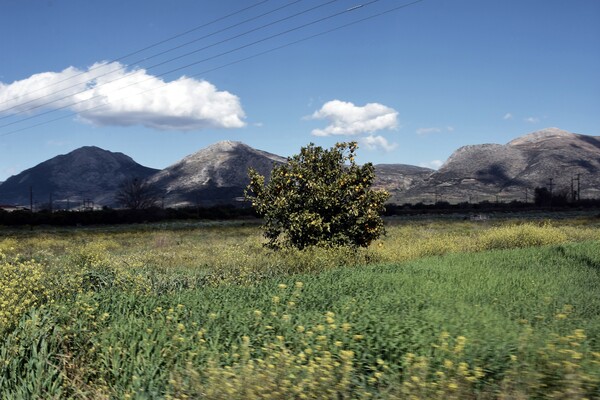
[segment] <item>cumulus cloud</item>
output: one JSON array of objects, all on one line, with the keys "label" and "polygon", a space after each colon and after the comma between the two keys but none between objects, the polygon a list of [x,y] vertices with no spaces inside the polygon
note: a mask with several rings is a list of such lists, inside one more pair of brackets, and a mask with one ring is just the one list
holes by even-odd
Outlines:
[{"label": "cumulus cloud", "polygon": [[191,130],[211,128],[237,128],[245,126],[245,115],[238,97],[226,91],[219,91],[212,83],[183,76],[176,80],[167,82],[160,78],[149,74],[143,69],[128,70],[123,64],[115,63],[98,63],[85,70],[70,67],[60,72],[47,72],[33,75],[26,79],[8,84],[0,83],[0,110],[6,110],[4,114],[24,112],[36,106],[35,111],[58,109],[67,109],[76,113],[81,120],[100,126],[109,125],[125,126],[134,125],[142,125],[161,130]]},{"label": "cumulus cloud", "polygon": [[312,115],[306,118],[313,119],[319,119],[327,120],[330,124],[323,129],[316,129],[312,131],[312,135],[319,136],[342,135],[350,135],[350,136],[373,132],[386,129],[395,129],[398,125],[398,112],[391,108],[378,103],[369,103],[364,106],[357,106],[350,102],[346,102],[338,100],[333,100],[324,104],[320,110],[315,111]]},{"label": "cumulus cloud", "polygon": [[506,113],[503,117],[504,120],[509,120],[513,119],[513,115],[510,113]]},{"label": "cumulus cloud", "polygon": [[529,118],[525,118],[525,121],[529,123],[536,123],[540,122],[540,119],[537,117],[527,117]]},{"label": "cumulus cloud", "polygon": [[379,135],[377,136],[370,135],[360,139],[359,142],[369,150],[382,150],[388,152],[393,150],[399,145],[396,143],[389,143],[385,137]]}]

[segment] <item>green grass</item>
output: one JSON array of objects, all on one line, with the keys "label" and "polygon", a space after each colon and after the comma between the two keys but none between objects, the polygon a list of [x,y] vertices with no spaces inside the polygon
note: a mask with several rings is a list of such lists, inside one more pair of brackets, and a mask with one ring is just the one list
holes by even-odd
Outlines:
[{"label": "green grass", "polygon": [[[132,276],[125,276],[121,284],[96,288],[30,311],[5,338],[0,350],[0,392],[2,398],[196,398],[202,395],[212,398],[301,398],[301,393],[313,398],[407,398],[411,395],[423,398],[600,398],[600,245],[597,240],[504,250],[458,252],[400,262],[387,262],[384,255],[376,265],[335,267],[332,255],[318,252],[310,256],[322,256],[324,268],[309,268],[306,273],[264,275],[250,284],[168,285],[167,280],[177,281],[184,268],[170,265],[187,258],[172,248],[191,246],[201,236],[210,238],[211,232],[192,231],[193,240],[185,232],[145,237],[144,243],[156,243],[172,259],[153,261],[152,268],[161,270],[162,286],[140,291]],[[96,254],[99,248],[113,249],[115,259],[132,256],[122,243],[140,247],[141,233],[84,244]],[[251,260],[247,248],[253,248],[256,238],[239,231],[228,233],[239,247],[238,261]],[[463,225],[454,228],[471,238],[497,235],[486,227],[480,235]],[[146,287],[150,267],[145,263],[138,268],[144,274],[139,286]],[[62,247],[47,238],[46,247],[60,253]],[[272,268],[292,261],[279,254]],[[205,263],[198,269],[213,274],[216,266]],[[102,261],[88,261],[95,267],[110,268]],[[391,236],[384,245],[384,251],[396,239]],[[452,238],[447,232],[429,232]],[[223,261],[224,268],[233,265]]]}]

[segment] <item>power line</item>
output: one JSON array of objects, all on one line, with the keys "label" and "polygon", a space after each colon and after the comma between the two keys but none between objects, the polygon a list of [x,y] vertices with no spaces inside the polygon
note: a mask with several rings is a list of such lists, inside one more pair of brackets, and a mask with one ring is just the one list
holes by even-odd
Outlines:
[{"label": "power line", "polygon": [[[122,90],[177,71],[202,63],[206,62],[274,38],[338,16],[353,11],[354,8],[344,10],[310,22],[241,46],[197,61],[141,80],[124,86],[115,90],[116,91]],[[215,46],[275,24],[314,10],[340,0],[332,0],[302,11],[293,15],[281,19],[251,30],[220,41],[216,43],[163,62],[159,63],[147,68],[148,70],[199,51]],[[97,95],[87,99],[78,101],[40,113],[11,122],[0,125],[0,128],[10,126],[77,105],[103,96]],[[43,107],[88,91],[87,87],[86,89],[27,109],[14,114],[19,114]],[[109,81],[95,87],[96,88],[124,79],[138,72],[133,70],[133,72]],[[372,0],[364,5],[369,5],[377,2],[381,0]]]},{"label": "power line", "polygon": [[[203,47],[181,55],[156,64],[146,68],[148,70],[171,62],[230,41],[284,21],[288,20],[338,1],[340,0],[329,0],[329,1],[304,10],[297,13],[263,25]],[[8,118],[17,115],[29,112],[72,97],[90,90],[87,88],[74,93],[70,94],[11,114],[6,116],[0,117],[0,120]],[[6,127],[44,115],[62,109],[99,97],[99,95],[88,99],[32,116],[20,119],[0,126],[0,128]],[[183,67],[168,71],[153,77],[159,77],[199,63],[230,53],[226,52],[210,58],[201,60]],[[125,75],[96,86],[93,88],[97,88],[126,78],[136,73],[136,70]],[[121,90],[135,84],[144,82],[153,78],[149,78],[116,90]],[[104,76],[122,69],[118,68],[113,71],[98,76],[94,79]],[[354,7],[332,16],[335,17],[340,14],[354,10]],[[80,83],[67,88],[63,90],[75,87],[80,86]],[[366,5],[380,1],[381,0],[373,0]],[[232,51],[235,51],[248,46],[243,46]],[[260,41],[249,44],[251,45],[261,42]],[[324,18],[325,19],[333,17],[329,16]],[[296,27],[294,30],[300,29]],[[284,31],[282,34],[288,33]],[[270,37],[264,40],[272,38]]]},{"label": "power line", "polygon": [[[224,20],[236,15],[242,13],[269,1],[271,0],[261,0],[259,2],[218,18],[206,23],[197,26],[188,30],[147,46],[143,48],[119,57],[108,62],[109,64],[120,61],[160,45],[181,37],[198,30]],[[82,72],[70,77],[43,87],[31,91],[20,96],[19,98],[56,85],[102,67],[105,64]],[[0,105],[15,100],[14,98],[0,102]],[[2,110],[1,112],[6,110]]]},{"label": "power line", "polygon": [[[223,32],[281,10],[304,0],[295,0],[291,2],[256,16],[247,19],[190,41],[132,62],[133,65],[146,61],[171,52]],[[90,83],[101,77],[126,69],[126,67],[119,67],[88,79],[87,80],[64,88],[28,101],[17,104],[11,107],[0,110],[1,113],[26,105],[57,94],[58,93]],[[140,50],[129,55],[103,64],[78,73],[72,76],[20,96],[23,97],[34,92],[54,86],[59,83],[65,82],[73,79],[77,77],[109,65],[129,56],[136,54],[143,50]],[[31,111],[86,91],[88,89],[39,105],[4,116],[0,117],[0,120]],[[164,62],[165,63],[169,62],[193,53],[191,52]],[[214,46],[212,45],[195,51],[196,52]],[[163,64],[162,63],[146,68],[149,69]],[[8,100],[1,103],[3,104],[12,100]],[[164,43],[168,39],[158,43]],[[150,48],[155,46],[150,46],[144,49]]]},{"label": "power line", "polygon": [[[191,75],[189,77],[194,77],[219,70],[260,56],[280,50],[284,48],[322,36],[348,27],[354,25],[385,15],[416,4],[425,0],[416,0],[412,2],[403,4],[378,13],[373,14],[339,26],[287,43],[234,61]],[[10,131],[0,135],[2,137],[51,123],[74,116],[83,112],[91,111],[103,107],[111,103],[104,103],[79,112],[75,112],[22,128]],[[163,85],[137,93],[134,97],[163,87],[168,83],[164,83]],[[117,100],[122,100],[133,96],[126,96]]]}]

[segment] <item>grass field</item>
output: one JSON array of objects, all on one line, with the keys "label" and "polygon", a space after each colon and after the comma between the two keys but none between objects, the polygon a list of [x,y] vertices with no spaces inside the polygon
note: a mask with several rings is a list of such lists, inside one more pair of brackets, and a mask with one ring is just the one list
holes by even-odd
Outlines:
[{"label": "grass field", "polygon": [[204,398],[228,399],[349,398],[496,399],[554,398],[567,399],[600,398],[600,220],[576,219],[552,222],[496,221],[398,221],[388,225],[388,235],[366,250],[318,249],[273,252],[263,247],[257,225],[207,223],[35,231],[0,231],[0,398],[64,398],[89,399]]}]

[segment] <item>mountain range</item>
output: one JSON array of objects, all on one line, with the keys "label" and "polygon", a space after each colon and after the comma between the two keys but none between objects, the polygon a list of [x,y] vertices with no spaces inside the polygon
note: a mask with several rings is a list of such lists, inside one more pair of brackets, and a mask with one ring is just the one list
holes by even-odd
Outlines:
[{"label": "mountain range", "polygon": [[[83,205],[116,206],[115,193],[123,180],[136,178],[146,180],[163,194],[163,205],[172,207],[239,203],[248,182],[247,171],[250,166],[268,177],[273,166],[286,162],[286,158],[256,149],[240,142],[223,141],[200,150],[162,170],[142,166],[125,154],[112,152],[92,146],[86,146],[48,160],[9,178],[0,185],[0,204],[15,204],[28,206],[32,199],[40,207],[51,202],[54,208],[79,207]],[[600,198],[600,137],[576,134],[555,128],[549,128],[516,138],[507,144],[481,144],[461,147],[437,170],[402,164],[375,164],[376,179],[373,187],[389,190],[391,196],[389,201],[397,204],[440,201],[457,202],[532,200],[534,187],[548,187],[556,193],[571,194],[580,187],[579,198]]]},{"label": "mountain range", "polygon": [[515,139],[506,144],[485,144],[465,146],[456,150],[442,166],[422,181],[417,183],[401,194],[402,202],[434,201],[463,202],[526,200],[531,201],[533,197],[533,189],[537,187],[545,187],[557,194],[572,195],[571,184],[574,190],[580,189],[579,198],[600,198],[600,137],[576,134],[556,128],[547,128]]}]

